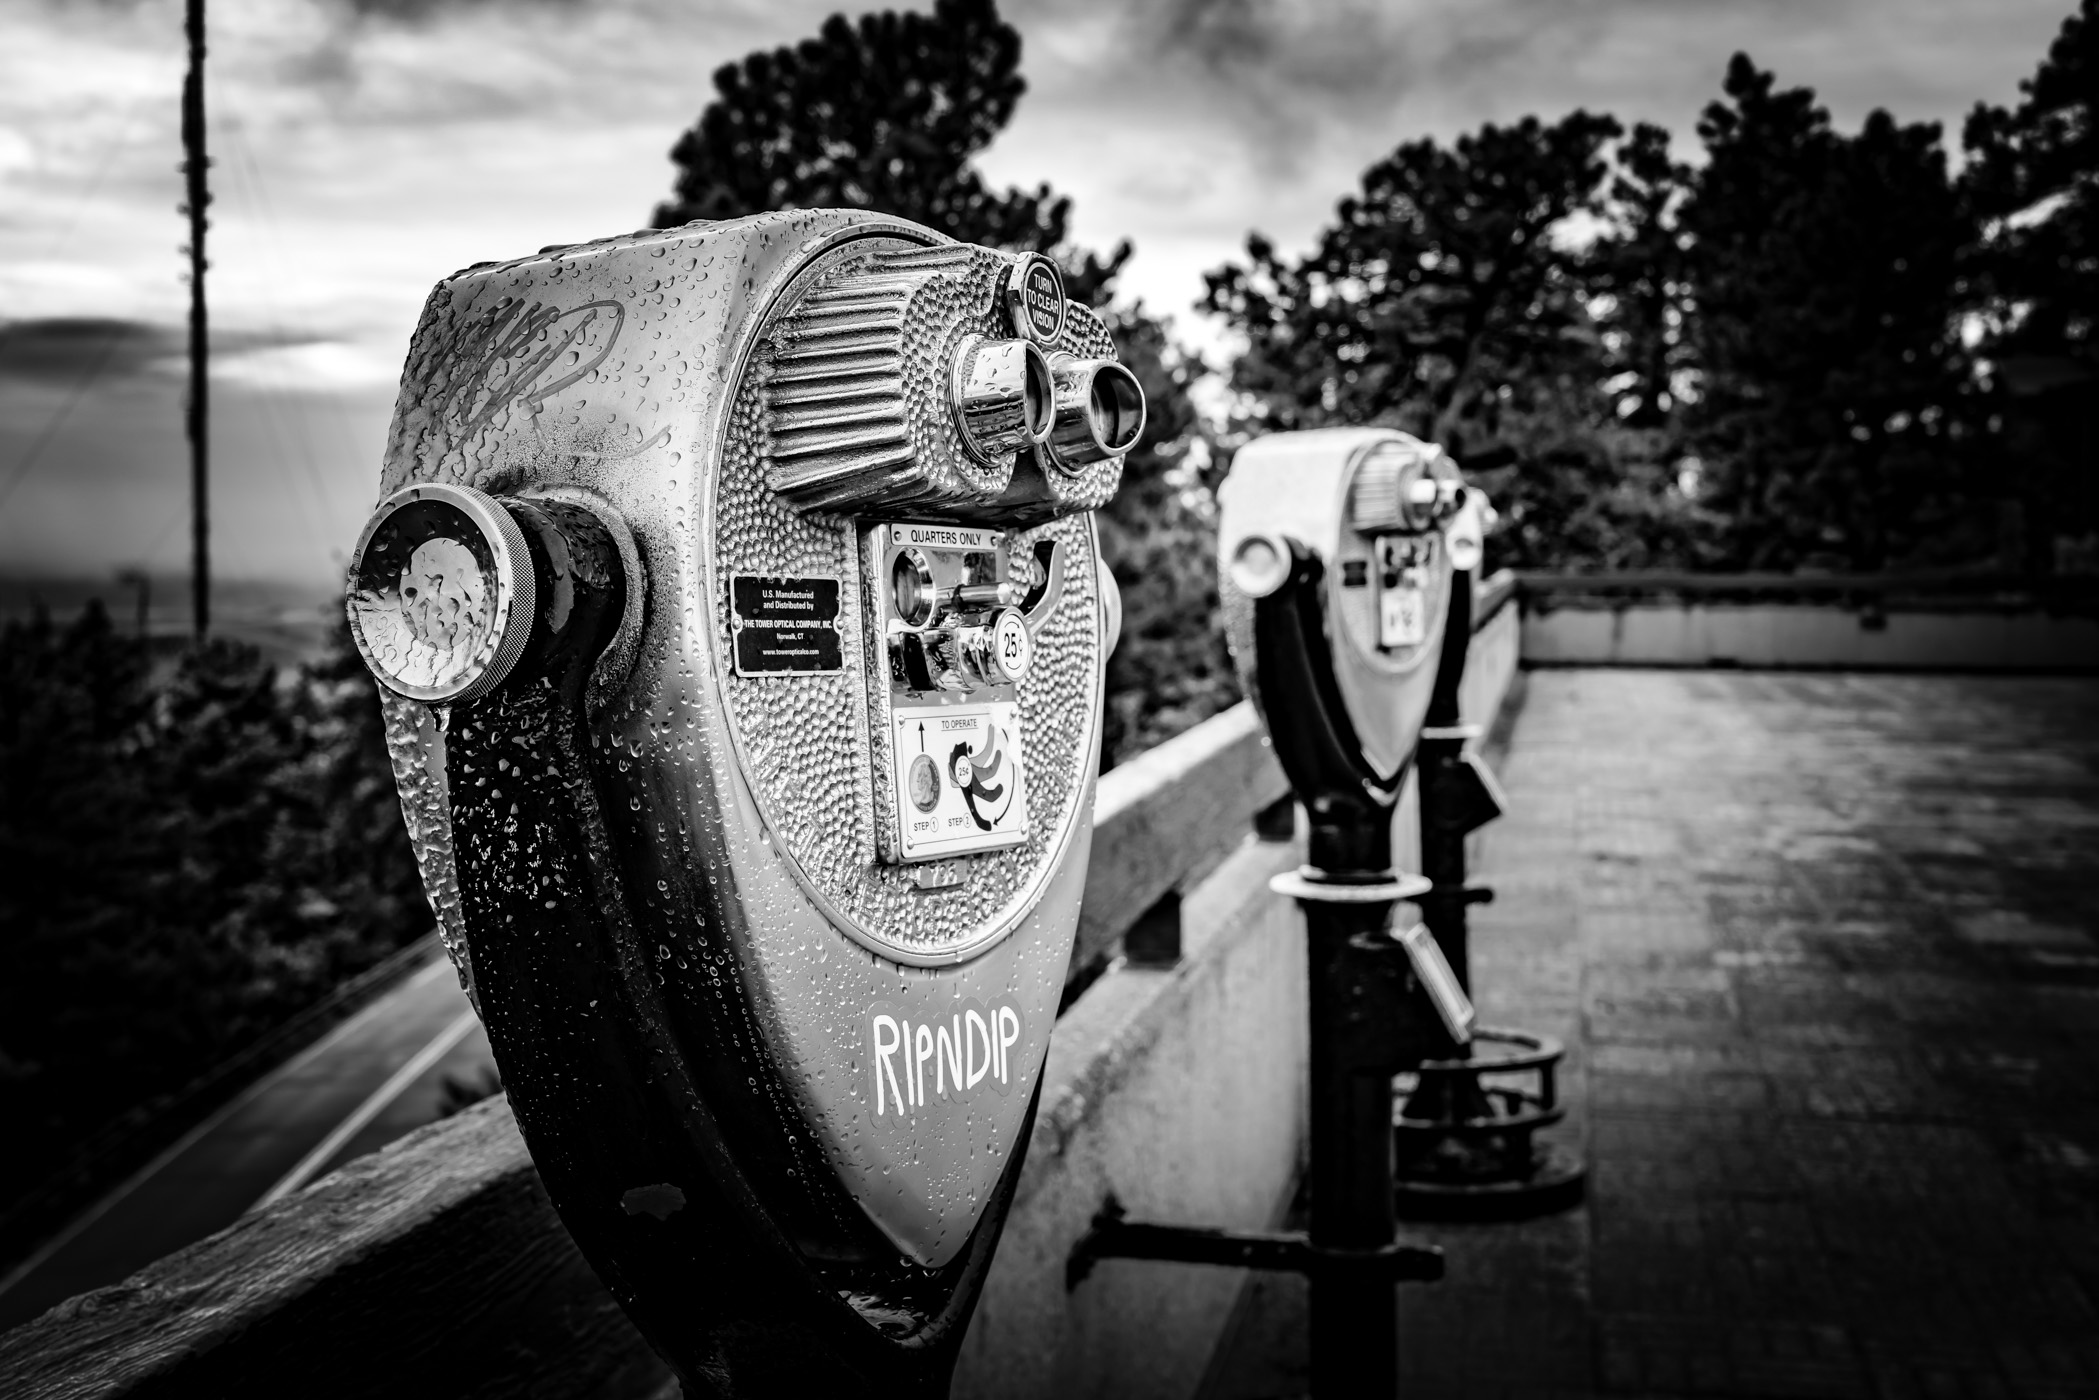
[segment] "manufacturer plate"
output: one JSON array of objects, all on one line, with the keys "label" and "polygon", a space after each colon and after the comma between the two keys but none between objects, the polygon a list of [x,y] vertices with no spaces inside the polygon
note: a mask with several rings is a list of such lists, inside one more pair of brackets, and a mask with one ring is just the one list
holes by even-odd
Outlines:
[{"label": "manufacturer plate", "polygon": [[841,587],[839,578],[737,575],[731,579],[731,611],[735,645],[735,671],[740,676],[835,672],[843,668],[843,651],[837,627]]},{"label": "manufacturer plate", "polygon": [[1017,703],[993,702],[985,705],[900,707],[892,712],[896,804],[903,860],[912,861],[1019,845],[1027,836],[1025,767]]}]

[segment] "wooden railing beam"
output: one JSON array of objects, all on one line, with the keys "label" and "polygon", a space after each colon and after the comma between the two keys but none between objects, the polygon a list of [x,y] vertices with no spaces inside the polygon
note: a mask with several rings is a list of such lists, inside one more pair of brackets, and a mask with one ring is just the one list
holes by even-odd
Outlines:
[{"label": "wooden railing beam", "polygon": [[0,1339],[0,1395],[48,1400],[98,1400],[118,1396],[212,1396],[215,1400],[356,1397],[404,1391],[488,1400],[550,1400],[581,1395],[639,1400],[658,1393],[669,1376],[570,1242],[547,1197],[500,1095],[402,1141],[172,1256],[125,1283],[82,1294]]}]

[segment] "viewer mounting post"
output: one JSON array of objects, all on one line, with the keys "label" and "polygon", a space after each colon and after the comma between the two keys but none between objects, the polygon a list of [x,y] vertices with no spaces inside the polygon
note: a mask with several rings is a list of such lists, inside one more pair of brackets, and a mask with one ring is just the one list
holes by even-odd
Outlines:
[{"label": "viewer mounting post", "polygon": [[[1580,1161],[1565,1149],[1537,1142],[1536,1135],[1564,1119],[1555,1077],[1562,1047],[1549,1037],[1476,1025],[1470,1044],[1416,1066],[1411,1084],[1401,1088],[1394,1125],[1397,1203],[1404,1219],[1514,1219],[1567,1209],[1582,1199],[1585,1173]],[[1451,533],[1455,577],[1438,671],[1417,753],[1421,871],[1433,887],[1418,900],[1428,929],[1464,991],[1470,995],[1468,907],[1492,901],[1492,889],[1468,880],[1466,838],[1502,813],[1506,804],[1491,773],[1470,747],[1482,730],[1463,721],[1459,692],[1472,636],[1473,581],[1481,557],[1480,521]]]},{"label": "viewer mounting post", "polygon": [[180,210],[189,221],[189,242],[181,249],[188,255],[190,292],[189,341],[190,386],[186,409],[186,433],[190,448],[192,503],[192,590],[194,635],[200,641],[208,634],[210,605],[208,493],[208,352],[205,290],[207,210],[208,205],[205,106],[203,79],[205,53],[205,0],[186,0],[185,28],[189,63],[184,82],[181,115],[186,201]]},{"label": "viewer mounting post", "polygon": [[1309,825],[1306,865],[1269,883],[1303,911],[1308,989],[1307,1228],[1301,1232],[1255,1232],[1129,1220],[1111,1196],[1067,1260],[1067,1287],[1077,1286],[1102,1259],[1147,1259],[1303,1271],[1310,1282],[1309,1383],[1314,1400],[1396,1395],[1400,1383],[1397,1283],[1442,1278],[1442,1253],[1400,1240],[1394,1192],[1393,1080],[1468,1043],[1474,1011],[1424,926],[1396,927],[1395,911],[1433,892],[1430,880],[1393,869],[1392,821],[1438,682],[1455,578],[1451,552],[1458,537],[1476,538],[1480,501],[1443,449],[1384,428],[1275,433],[1242,447],[1218,493],[1220,589],[1232,657]]}]

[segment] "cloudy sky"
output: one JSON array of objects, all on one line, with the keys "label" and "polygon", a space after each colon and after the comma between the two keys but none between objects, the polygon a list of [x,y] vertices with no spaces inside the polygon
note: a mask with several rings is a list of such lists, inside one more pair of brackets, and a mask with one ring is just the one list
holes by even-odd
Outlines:
[{"label": "cloudy sky", "polygon": [[[394,382],[421,297],[455,267],[637,227],[670,185],[667,146],[701,108],[718,64],[813,32],[835,0],[212,0],[211,122],[217,196],[210,285],[219,340],[214,427],[217,559],[225,576],[330,580],[370,505]],[[1050,183],[1073,197],[1082,241],[1137,244],[1123,289],[1180,318],[1191,340],[1215,338],[1189,311],[1203,270],[1233,256],[1251,227],[1301,247],[1365,166],[1402,139],[1583,105],[1687,133],[1734,49],[1817,91],[1847,129],[1875,105],[1953,129],[1975,101],[2011,102],[2071,6],[2067,0],[1172,0],[1007,0],[1004,13],[1022,31],[1029,97],[984,164],[995,182]],[[177,100],[182,68],[181,0],[0,0],[0,575],[104,576],[128,566],[178,573],[187,557],[181,421]]]}]

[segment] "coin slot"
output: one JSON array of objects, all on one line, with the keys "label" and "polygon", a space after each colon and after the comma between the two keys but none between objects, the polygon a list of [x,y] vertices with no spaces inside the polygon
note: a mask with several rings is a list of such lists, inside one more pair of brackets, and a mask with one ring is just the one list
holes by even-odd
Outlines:
[{"label": "coin slot", "polygon": [[896,617],[908,627],[919,628],[928,625],[933,619],[938,590],[931,564],[923,552],[914,548],[898,552],[891,570],[891,600]]}]

